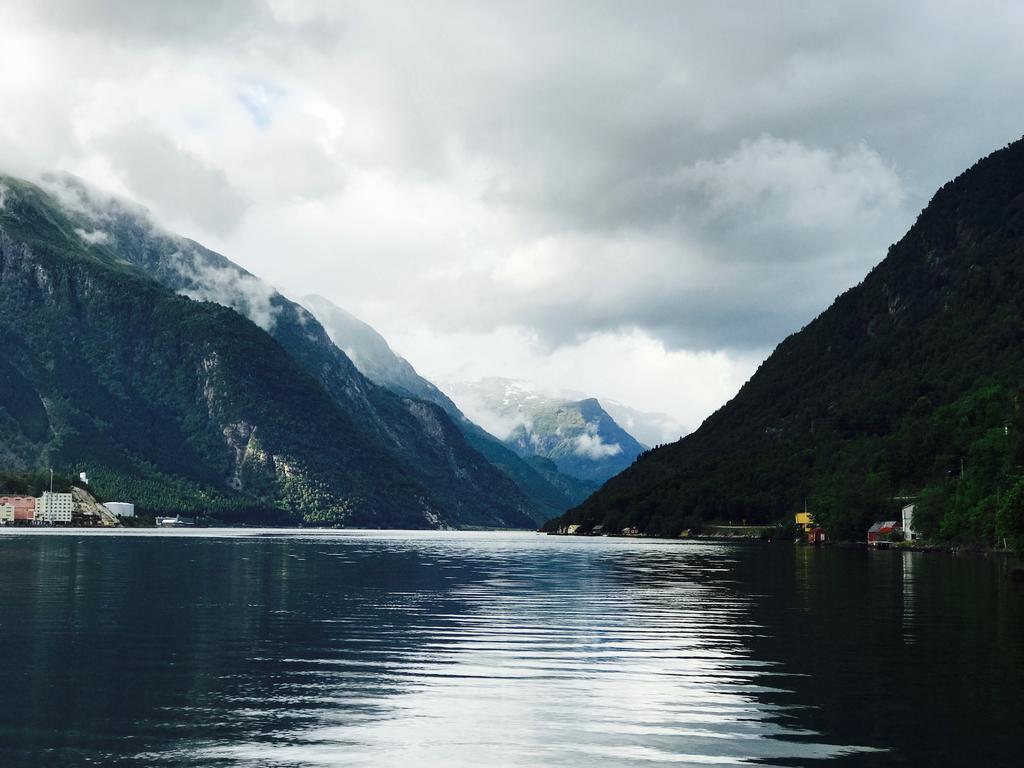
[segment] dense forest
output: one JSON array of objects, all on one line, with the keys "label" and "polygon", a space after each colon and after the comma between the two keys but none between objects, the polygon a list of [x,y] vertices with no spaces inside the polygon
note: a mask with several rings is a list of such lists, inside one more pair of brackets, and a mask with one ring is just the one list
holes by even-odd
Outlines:
[{"label": "dense forest", "polygon": [[[38,470],[20,471],[0,470],[0,494],[40,497],[43,492],[51,489],[51,476],[49,471]],[[71,479],[63,475],[55,473],[52,477],[52,489],[56,492],[69,492],[72,484]]]},{"label": "dense forest", "polygon": [[1024,546],[1024,141],[1018,141],[982,160],[938,192],[909,231],[862,283],[843,294],[817,319],[781,343],[734,398],[682,441],[648,452],[579,507],[546,524],[549,530],[567,522],[618,529],[634,525],[647,532],[671,536],[711,521],[784,522],[806,503],[813,517],[837,539],[862,539],[872,520],[895,517],[908,499],[917,502],[917,527],[927,538],[983,546]]}]

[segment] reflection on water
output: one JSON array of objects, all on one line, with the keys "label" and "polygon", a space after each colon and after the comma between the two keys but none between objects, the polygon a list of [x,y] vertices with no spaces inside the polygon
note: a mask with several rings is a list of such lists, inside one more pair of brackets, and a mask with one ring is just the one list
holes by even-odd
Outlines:
[{"label": "reflection on water", "polygon": [[914,640],[915,606],[914,601],[914,566],[916,561],[925,555],[924,553],[908,551],[901,553],[902,577],[902,595],[903,599],[902,616],[903,637],[905,644],[912,644]]},{"label": "reflection on water", "polygon": [[[606,539],[564,539],[525,534],[383,533],[274,533],[178,531],[148,534],[0,535],[0,627],[8,650],[0,679],[0,765],[52,765],[325,766],[580,765],[796,765],[830,761],[870,765],[915,764],[907,742],[863,710],[889,716],[899,689],[878,701],[893,662],[909,656],[914,637],[931,637],[917,611],[925,565],[898,553],[819,551],[804,548]],[[1019,614],[1000,633],[1007,684],[1020,683]],[[865,614],[861,590],[878,588],[879,602]],[[1003,595],[1013,609],[1022,605],[1013,592]],[[947,574],[940,569],[932,588],[941,589]]]}]

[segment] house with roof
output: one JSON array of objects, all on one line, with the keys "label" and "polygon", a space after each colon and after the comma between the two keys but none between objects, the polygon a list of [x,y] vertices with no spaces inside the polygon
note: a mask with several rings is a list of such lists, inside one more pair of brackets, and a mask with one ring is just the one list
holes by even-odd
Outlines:
[{"label": "house with roof", "polygon": [[889,543],[900,538],[902,533],[899,522],[893,520],[875,522],[869,529],[867,535],[867,541],[870,546],[888,546]]}]

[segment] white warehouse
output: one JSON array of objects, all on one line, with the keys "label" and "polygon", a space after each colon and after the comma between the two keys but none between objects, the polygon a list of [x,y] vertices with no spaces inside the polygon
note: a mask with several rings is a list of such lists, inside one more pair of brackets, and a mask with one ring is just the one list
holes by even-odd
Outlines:
[{"label": "white warehouse", "polygon": [[106,502],[104,505],[111,514],[119,518],[130,517],[134,517],[135,513],[134,504],[127,502]]}]

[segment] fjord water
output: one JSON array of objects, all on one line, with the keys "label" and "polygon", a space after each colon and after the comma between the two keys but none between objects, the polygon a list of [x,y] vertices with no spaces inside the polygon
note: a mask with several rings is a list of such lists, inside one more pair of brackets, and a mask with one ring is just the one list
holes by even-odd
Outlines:
[{"label": "fjord water", "polygon": [[461,766],[818,765],[1016,765],[1024,695],[1024,587],[1008,579],[1004,559],[775,545],[565,538],[509,533],[136,531],[120,533],[0,534],[0,766],[127,765],[166,766]]}]

